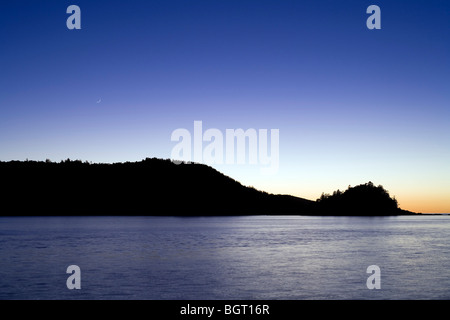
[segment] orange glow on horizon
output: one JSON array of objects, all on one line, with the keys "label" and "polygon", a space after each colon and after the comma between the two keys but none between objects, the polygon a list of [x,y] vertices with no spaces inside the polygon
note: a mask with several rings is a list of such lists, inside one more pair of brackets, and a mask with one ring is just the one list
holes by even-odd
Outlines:
[{"label": "orange glow on horizon", "polygon": [[450,196],[444,198],[440,196],[420,196],[408,195],[410,196],[398,197],[397,198],[400,208],[411,211],[419,213],[450,213],[450,206],[449,202]]},{"label": "orange glow on horizon", "polygon": [[[435,213],[439,214],[444,213],[450,213],[450,194],[435,192],[434,194],[430,191],[419,194],[416,190],[412,192],[401,192],[403,193],[395,192],[389,192],[390,196],[396,198],[401,209],[417,213],[428,213],[430,214]],[[272,193],[287,194],[314,201],[319,198],[322,192],[314,192],[313,190],[303,191],[298,190],[293,191],[289,188],[280,188],[277,190],[265,190]],[[341,189],[343,192],[345,189]]]}]

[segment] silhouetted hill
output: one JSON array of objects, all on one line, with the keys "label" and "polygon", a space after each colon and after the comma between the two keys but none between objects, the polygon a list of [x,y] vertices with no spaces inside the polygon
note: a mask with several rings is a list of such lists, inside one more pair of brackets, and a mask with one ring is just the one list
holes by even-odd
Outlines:
[{"label": "silhouetted hill", "polygon": [[395,198],[391,198],[387,190],[384,189],[382,185],[374,186],[372,182],[371,182],[353,187],[349,186],[347,190],[343,192],[339,190],[335,191],[332,195],[324,194],[318,199],[317,198],[318,209],[321,214],[332,215],[389,215],[414,214],[414,213],[400,209],[397,201]]},{"label": "silhouetted hill", "polygon": [[29,161],[0,162],[0,174],[2,181],[1,201],[4,215],[175,215],[179,216],[202,215],[290,214],[307,214],[314,211],[315,202],[295,197],[272,195],[245,186],[210,167],[200,164],[174,164],[171,160],[147,159],[140,162],[132,162],[109,164],[92,164],[85,162],[67,160],[59,163]]},{"label": "silhouetted hill", "polygon": [[[361,212],[368,213],[367,208],[375,208],[380,211],[371,210],[369,214],[403,214],[399,210],[395,210],[393,204],[384,200],[378,205],[373,205],[379,198],[371,199],[370,193],[349,193],[343,198],[323,196],[320,201],[312,201],[287,195],[275,195],[249,188],[208,166],[200,164],[175,164],[169,160],[147,158],[143,161],[108,164],[93,164],[86,162],[66,160],[59,163],[52,162],[20,161],[0,162],[2,215],[166,215],[181,216],[204,215],[240,215],[283,214],[306,215],[327,214],[346,215]],[[355,202],[355,206],[344,205],[347,201]],[[354,211],[353,208],[361,208],[361,211]]]}]

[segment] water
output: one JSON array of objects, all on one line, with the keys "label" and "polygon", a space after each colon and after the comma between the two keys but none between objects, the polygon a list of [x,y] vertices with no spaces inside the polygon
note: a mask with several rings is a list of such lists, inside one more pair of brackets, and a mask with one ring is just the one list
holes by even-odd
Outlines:
[{"label": "water", "polygon": [[[269,299],[299,300],[304,299],[450,299],[450,216],[375,217],[291,217],[250,216],[246,217],[202,217],[188,218],[166,217],[0,217],[0,299],[190,299]],[[81,269],[81,290],[69,290],[66,285],[68,265],[78,265]],[[369,275],[366,270],[369,265],[378,265],[381,271],[381,289],[368,290],[366,283]]]}]

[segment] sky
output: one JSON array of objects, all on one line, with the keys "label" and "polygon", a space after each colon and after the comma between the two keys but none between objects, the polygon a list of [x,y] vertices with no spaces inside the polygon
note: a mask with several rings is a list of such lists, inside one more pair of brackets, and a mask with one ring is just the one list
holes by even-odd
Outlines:
[{"label": "sky", "polygon": [[[272,193],[289,194],[313,200],[326,193],[371,181],[386,188],[403,209],[426,213],[450,213],[450,1],[280,0],[149,0],[145,1],[17,0],[0,3],[0,161],[21,160],[60,161],[66,158],[105,163],[139,161],[148,157],[168,159],[177,142],[170,139],[175,129],[184,128],[194,135],[194,121],[202,121],[203,131],[214,127],[225,134],[227,129],[279,129],[278,171],[269,175],[260,173],[261,164],[210,164],[216,169],[246,185]],[[379,6],[381,29],[369,29],[365,23],[372,13],[365,12],[370,5]],[[66,24],[72,13],[65,12],[71,4],[80,7],[80,29],[69,29]]]}]

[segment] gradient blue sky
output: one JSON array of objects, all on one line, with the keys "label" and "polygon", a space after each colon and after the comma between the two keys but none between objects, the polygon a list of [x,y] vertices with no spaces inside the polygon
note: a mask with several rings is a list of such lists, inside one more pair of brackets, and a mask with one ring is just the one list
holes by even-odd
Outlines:
[{"label": "gradient blue sky", "polygon": [[[273,193],[286,193],[314,200],[324,193],[370,181],[382,185],[397,198],[402,208],[422,212],[450,212],[450,1],[351,1],[229,0],[65,1],[61,0],[23,1],[17,0],[0,3],[0,160],[60,160],[68,158],[100,162],[138,161],[147,157],[169,158],[175,143],[170,140],[171,132],[179,127],[193,131],[193,120],[202,120],[204,128],[280,129],[280,167],[276,176],[261,175],[258,167],[250,165],[216,165],[217,169],[245,184]],[[381,9],[381,30],[368,30],[366,7],[376,3]],[[81,30],[68,30],[66,8],[74,3],[81,8]]]}]

